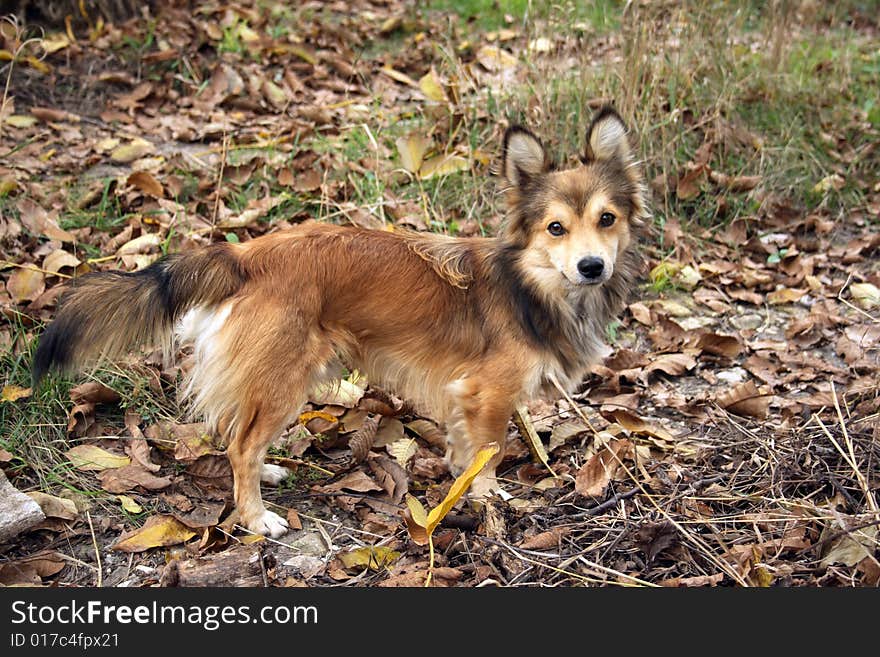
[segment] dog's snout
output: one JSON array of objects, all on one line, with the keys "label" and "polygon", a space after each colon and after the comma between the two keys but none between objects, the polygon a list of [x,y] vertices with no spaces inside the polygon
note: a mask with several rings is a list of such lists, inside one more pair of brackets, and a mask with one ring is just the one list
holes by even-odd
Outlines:
[{"label": "dog's snout", "polygon": [[594,256],[590,256],[581,259],[578,263],[577,266],[579,272],[586,280],[594,280],[599,278],[602,276],[604,269],[604,262],[602,258]]}]

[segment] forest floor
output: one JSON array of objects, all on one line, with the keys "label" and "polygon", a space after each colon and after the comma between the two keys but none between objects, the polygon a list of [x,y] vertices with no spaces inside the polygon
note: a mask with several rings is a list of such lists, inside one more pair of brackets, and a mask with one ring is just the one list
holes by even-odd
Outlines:
[{"label": "forest floor", "polygon": [[[0,73],[7,82],[0,111],[0,385],[0,466],[15,487],[35,498],[48,518],[0,547],[0,584],[64,586],[241,585],[306,586],[421,586],[429,574],[429,549],[412,538],[402,518],[407,493],[430,509],[441,503],[454,481],[444,464],[442,430],[353,374],[335,398],[315,398],[270,451],[270,461],[291,467],[293,476],[262,491],[271,509],[287,514],[294,530],[279,540],[250,535],[235,523],[228,460],[175,396],[182,362],[167,370],[150,354],[30,388],[28,364],[66,282],[90,270],[136,270],[167,254],[219,241],[241,242],[310,219],[388,229],[406,227],[465,236],[494,233],[504,216],[493,176],[505,127],[521,122],[541,136],[560,163],[576,160],[593,109],[613,101],[631,126],[651,184],[653,224],[642,246],[649,264],[627,310],[608,330],[608,354],[572,398],[532,402],[527,415],[550,458],[540,463],[513,421],[500,474],[505,494],[476,509],[462,500],[434,532],[433,585],[877,586],[880,582],[880,100],[880,28],[867,3],[808,4],[789,11],[705,8],[705,3],[561,3],[551,11],[524,0],[281,2],[250,0],[228,3],[177,0],[122,24],[108,24],[93,16],[43,30],[6,20],[0,29]],[[375,437],[363,427],[381,418]]]}]

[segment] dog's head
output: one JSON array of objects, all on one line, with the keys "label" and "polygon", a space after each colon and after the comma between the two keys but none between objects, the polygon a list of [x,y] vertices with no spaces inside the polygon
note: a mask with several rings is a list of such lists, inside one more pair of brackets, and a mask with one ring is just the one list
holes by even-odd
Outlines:
[{"label": "dog's head", "polygon": [[605,107],[595,115],[587,132],[585,149],[579,167],[554,171],[539,139],[523,127],[513,126],[505,133],[501,173],[507,184],[507,197],[510,213],[505,229],[505,237],[522,250],[520,262],[525,271],[548,293],[568,288],[603,284],[612,277],[618,259],[632,243],[634,230],[641,226],[646,215],[643,175],[628,140],[626,127],[620,116],[611,107]]}]

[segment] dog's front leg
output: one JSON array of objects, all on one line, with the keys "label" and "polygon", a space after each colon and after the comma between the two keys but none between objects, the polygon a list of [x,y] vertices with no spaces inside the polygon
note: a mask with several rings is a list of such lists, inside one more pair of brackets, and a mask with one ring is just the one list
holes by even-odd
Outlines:
[{"label": "dog's front leg", "polygon": [[484,382],[477,378],[469,378],[454,382],[448,388],[455,402],[453,412],[447,423],[447,448],[446,459],[452,473],[456,477],[469,466],[480,449],[494,443],[498,445],[499,450],[476,477],[470,487],[471,498],[486,498],[499,488],[496,478],[496,468],[503,458],[508,424],[514,407],[515,392],[499,385]]}]

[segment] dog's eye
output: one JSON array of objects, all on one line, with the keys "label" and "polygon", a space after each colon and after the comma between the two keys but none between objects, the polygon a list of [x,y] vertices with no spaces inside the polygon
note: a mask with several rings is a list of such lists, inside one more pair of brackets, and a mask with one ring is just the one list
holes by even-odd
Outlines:
[{"label": "dog's eye", "polygon": [[549,233],[554,236],[561,236],[566,232],[565,229],[560,222],[556,221],[550,223],[547,227]]},{"label": "dog's eye", "polygon": [[600,217],[599,224],[602,227],[609,227],[614,224],[616,218],[614,214],[607,212],[603,212]]}]

